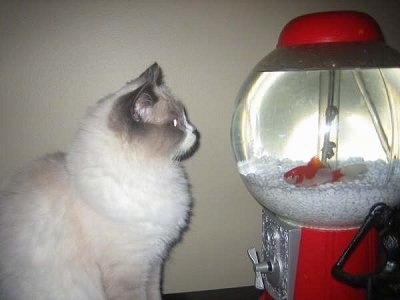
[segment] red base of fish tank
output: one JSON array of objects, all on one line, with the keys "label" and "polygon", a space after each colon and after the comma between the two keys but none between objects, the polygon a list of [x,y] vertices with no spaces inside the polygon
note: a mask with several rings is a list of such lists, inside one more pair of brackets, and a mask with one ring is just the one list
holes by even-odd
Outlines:
[{"label": "red base of fish tank", "polygon": [[[366,299],[366,290],[362,288],[356,288],[337,281],[331,274],[332,268],[358,231],[358,229],[332,230],[325,230],[303,227],[301,230],[301,235],[294,293],[293,300],[308,300],[312,299],[325,300],[334,300],[343,299],[362,300]],[[344,271],[354,275],[370,273],[374,271],[378,264],[379,252],[377,235],[375,231],[370,231],[359,245],[344,267]],[[266,291],[260,296],[259,300],[273,300],[274,298]]]}]

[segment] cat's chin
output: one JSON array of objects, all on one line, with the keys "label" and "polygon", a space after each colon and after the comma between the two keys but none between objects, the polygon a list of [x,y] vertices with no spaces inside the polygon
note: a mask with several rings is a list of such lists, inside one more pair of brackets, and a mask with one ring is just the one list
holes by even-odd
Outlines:
[{"label": "cat's chin", "polygon": [[197,140],[195,144],[187,151],[183,153],[179,153],[172,159],[179,162],[184,161],[188,159],[194,155],[194,154],[198,149],[200,145],[199,141]]},{"label": "cat's chin", "polygon": [[183,142],[180,148],[176,154],[173,158],[174,161],[178,161],[178,162],[186,160],[190,158],[198,149],[200,145],[200,136],[199,131],[195,130],[192,132],[188,133],[188,135]]}]

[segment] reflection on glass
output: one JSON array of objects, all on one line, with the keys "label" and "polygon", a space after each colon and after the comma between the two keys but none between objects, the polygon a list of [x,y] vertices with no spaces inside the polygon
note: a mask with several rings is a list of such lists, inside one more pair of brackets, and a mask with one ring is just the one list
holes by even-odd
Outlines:
[{"label": "reflection on glass", "polygon": [[[400,68],[379,69],[379,68],[365,69],[319,70],[264,72],[255,72],[250,75],[239,94],[236,111],[233,116],[231,134],[232,144],[240,172],[249,190],[261,204],[285,217],[293,218],[289,208],[293,206],[300,221],[321,224],[355,224],[365,216],[370,206],[379,201],[394,204],[400,191],[396,184],[400,181],[398,156],[399,115],[400,95]],[[314,156],[319,156],[326,165],[334,169],[357,163],[367,164],[368,171],[362,179],[352,182],[333,183],[306,189],[288,185],[283,179],[283,174],[292,168],[306,164]],[[310,206],[320,209],[317,215],[313,214]],[[298,205],[304,206],[304,211],[299,213]]]}]

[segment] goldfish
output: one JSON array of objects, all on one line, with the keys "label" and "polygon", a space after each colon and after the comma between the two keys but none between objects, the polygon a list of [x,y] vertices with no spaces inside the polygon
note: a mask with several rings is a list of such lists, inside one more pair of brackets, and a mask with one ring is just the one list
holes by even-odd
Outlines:
[{"label": "goldfish", "polygon": [[348,182],[352,180],[359,179],[363,174],[367,172],[367,168],[365,164],[356,164],[345,166],[341,168],[337,169],[332,169],[322,163],[320,159],[316,155],[305,165],[299,166],[292,169],[288,171],[284,174],[284,179],[287,183],[303,187],[313,187],[321,185],[321,184],[337,182],[339,181]]}]

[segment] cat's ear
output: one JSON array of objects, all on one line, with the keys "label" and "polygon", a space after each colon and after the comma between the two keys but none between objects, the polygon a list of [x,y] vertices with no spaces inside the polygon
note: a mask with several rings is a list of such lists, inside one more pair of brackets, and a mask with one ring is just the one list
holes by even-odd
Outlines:
[{"label": "cat's ear", "polygon": [[146,84],[139,88],[136,92],[133,98],[131,103],[130,112],[132,119],[136,122],[140,122],[146,119],[151,110],[154,105],[158,100],[158,99],[153,90],[151,85]]},{"label": "cat's ear", "polygon": [[164,81],[163,77],[163,73],[161,67],[156,63],[155,63],[152,65],[139,76],[145,78],[146,82],[149,83],[153,84],[157,86],[162,85]]}]

